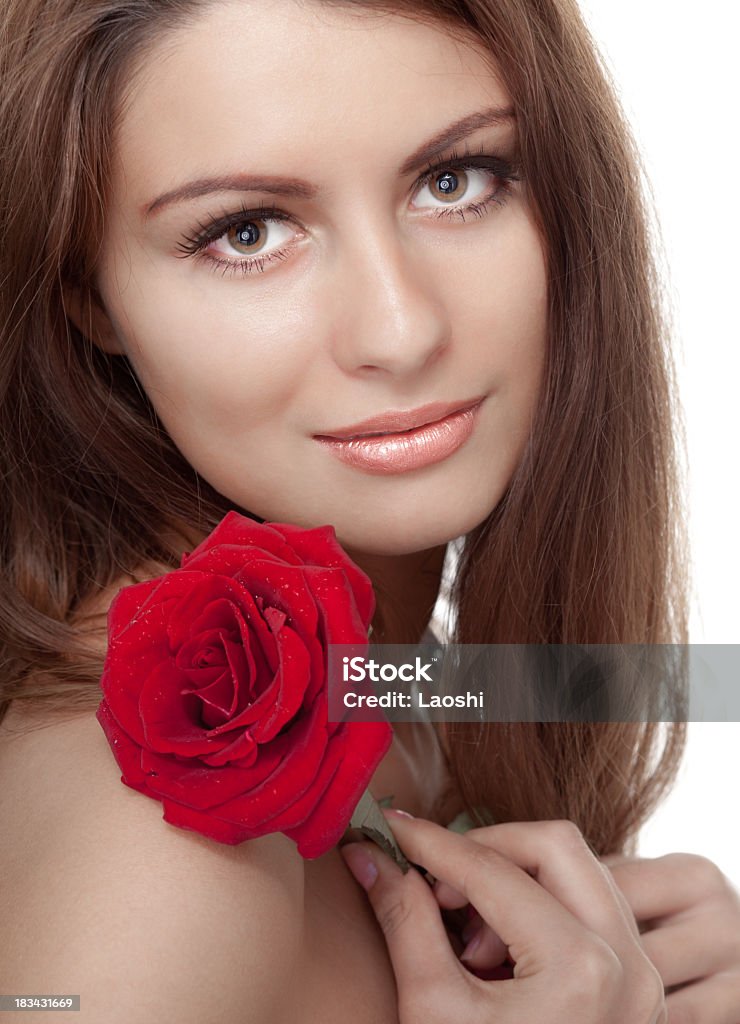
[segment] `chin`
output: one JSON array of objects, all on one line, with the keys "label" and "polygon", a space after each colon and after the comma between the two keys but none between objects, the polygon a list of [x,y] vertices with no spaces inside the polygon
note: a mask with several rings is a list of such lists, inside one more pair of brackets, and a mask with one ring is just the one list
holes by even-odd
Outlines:
[{"label": "chin", "polygon": [[446,502],[422,508],[406,509],[399,508],[386,512],[374,521],[361,515],[346,523],[344,516],[327,521],[333,523],[339,543],[347,549],[374,555],[399,556],[429,549],[446,543],[471,531],[486,519],[495,505],[485,501],[479,502],[479,507],[471,506],[470,501],[463,504],[449,496]]},{"label": "chin", "polygon": [[490,481],[487,489],[480,488],[480,473],[476,490],[475,481],[458,480],[445,486],[435,485],[429,498],[430,488],[411,489],[401,496],[352,494],[341,488],[295,489],[289,494],[274,492],[265,501],[251,500],[242,494],[241,506],[268,522],[286,522],[307,529],[325,525],[333,526],[339,543],[347,550],[380,556],[401,556],[433,548],[468,533],[485,520],[498,503],[505,489],[505,481]]}]

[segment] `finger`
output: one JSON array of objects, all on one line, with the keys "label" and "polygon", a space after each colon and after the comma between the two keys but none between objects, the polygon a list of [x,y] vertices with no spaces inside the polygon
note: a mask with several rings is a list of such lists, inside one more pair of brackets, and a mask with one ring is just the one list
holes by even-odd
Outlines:
[{"label": "finger", "polygon": [[[467,903],[466,897],[451,885],[438,879],[434,882],[433,890],[439,904],[446,909],[458,909]],[[620,907],[626,924],[634,939],[639,941],[640,935],[640,930],[634,914],[626,898],[619,888],[611,873],[607,871],[606,876],[611,885],[613,894]],[[490,944],[496,951],[493,955],[498,956],[498,950],[503,944],[497,934],[489,929],[491,937]],[[625,862],[628,858],[614,857],[613,861]],[[602,864],[613,858],[601,858]],[[479,951],[478,958],[483,955]]]},{"label": "finger", "polygon": [[624,894],[609,871],[607,871],[607,878],[610,880],[615,897],[623,914],[624,919],[633,937],[636,941],[640,942],[640,928],[630,905]]},{"label": "finger", "polygon": [[607,873],[607,877],[611,880],[616,895],[624,914],[625,918],[634,934],[639,938],[640,932],[639,926],[629,902],[617,883],[611,869],[621,864],[628,863],[636,859],[622,854],[612,854],[599,857],[600,863],[610,869]]},{"label": "finger", "polygon": [[[466,899],[459,891],[447,883],[437,880],[433,886],[435,894],[440,905],[448,909],[456,909],[465,905]],[[610,868],[619,864],[628,863],[636,858],[631,858],[616,854],[614,855],[606,855],[600,858],[600,862]],[[466,833],[470,836],[470,830]],[[475,838],[474,834],[471,838]]]},{"label": "finger", "polygon": [[[611,890],[613,898],[618,905],[625,925],[634,941],[639,942],[640,932],[636,919],[626,898],[617,885],[610,871],[604,869],[604,861],[611,858],[595,858]],[[485,841],[485,833],[490,826],[486,828],[470,830],[467,834],[478,841]],[[449,891],[445,890],[441,896],[446,899],[454,899],[456,895],[454,890],[448,887]],[[536,869],[530,867],[526,869],[536,877],[539,875]],[[536,821],[527,823],[505,823],[520,825],[524,824],[533,826],[538,824]],[[489,838],[497,843],[499,838],[494,835]],[[563,892],[554,892],[559,898],[563,898]],[[627,859],[620,856],[612,859],[622,861]]]},{"label": "finger", "polygon": [[464,906],[468,902],[466,897],[451,885],[439,879],[436,879],[432,889],[439,904],[447,909],[456,909]]},{"label": "finger", "polygon": [[459,974],[462,969],[451,947],[438,906],[429,885],[416,870],[411,869],[404,875],[396,863],[371,842],[352,842],[341,847],[340,852],[356,879],[367,890],[368,898],[384,935],[400,995],[412,999],[411,991],[423,991],[434,985],[445,975]]},{"label": "finger", "polygon": [[712,975],[724,969],[737,965],[739,943],[737,922],[732,915],[702,910],[690,916],[647,932],[642,937],[643,949],[658,971],[666,987],[698,980]]},{"label": "finger", "polygon": [[707,858],[691,854],[674,853],[655,858],[636,858],[608,867],[616,883],[625,896],[637,921],[663,918],[683,912],[722,890],[726,880],[719,869]]},{"label": "finger", "polygon": [[[433,890],[439,904],[447,909],[456,909],[465,905],[467,898],[451,885],[438,879],[434,882]],[[622,912],[625,922],[633,937],[639,941],[640,931],[635,916],[626,898],[619,888],[610,872],[605,872],[606,877],[611,887],[615,899],[618,903]],[[484,843],[485,830],[492,827],[488,825],[485,829],[469,830],[466,834],[471,838]],[[609,863],[626,862],[627,858],[615,855],[599,859],[602,864]],[[495,835],[491,835],[491,839],[495,842]]]},{"label": "finger", "polygon": [[508,955],[508,949],[499,936],[481,919],[473,930],[463,951],[460,958],[462,962],[476,969],[488,968],[501,965]]},{"label": "finger", "polygon": [[555,820],[504,823],[470,830],[465,834],[472,840],[495,849],[525,870],[588,928],[606,940],[617,951],[639,940],[639,933],[632,913],[609,872],[592,853],[579,830],[572,822]]},{"label": "finger", "polygon": [[[402,849],[413,863],[421,864],[434,876],[456,887],[476,908],[509,949],[518,969],[525,959],[541,964],[543,957],[551,958],[553,950],[583,946],[584,938],[582,923],[572,911],[510,858],[490,846],[482,844],[430,821],[397,816],[389,809],[382,809]],[[618,945],[623,945],[628,934],[619,908],[600,868],[585,862],[569,831],[571,849],[567,858],[559,854],[557,871],[545,872],[549,878],[575,872],[576,878],[568,886],[561,884],[560,889],[577,890],[580,882],[590,900],[595,900],[593,874],[598,882],[598,898],[609,906],[602,913]],[[525,857],[520,847],[516,860],[539,865],[540,855],[535,849],[528,849]],[[585,907],[579,906],[579,912],[592,919],[596,916]],[[586,847],[586,853],[596,865],[595,860]],[[527,840],[533,839],[533,833],[528,831]]]},{"label": "finger", "polygon": [[740,975],[736,972],[727,972],[682,988],[666,995],[666,1006],[668,1013],[668,1024],[692,1024],[700,1021],[704,1024],[737,1024],[740,1002]]},{"label": "finger", "polygon": [[445,883],[437,883],[432,890],[439,904],[444,906],[439,897],[439,890],[456,894],[455,898],[447,902],[445,909],[456,909],[463,905],[467,906],[469,912],[468,919],[461,931],[462,946],[460,950],[461,959],[478,968],[498,966],[507,956],[507,948],[500,936],[485,922],[477,911],[461,893]]}]

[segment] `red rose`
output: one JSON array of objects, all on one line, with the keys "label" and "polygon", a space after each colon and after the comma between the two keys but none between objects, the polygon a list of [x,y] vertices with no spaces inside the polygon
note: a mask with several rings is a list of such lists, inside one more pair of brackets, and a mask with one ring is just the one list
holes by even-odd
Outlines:
[{"label": "red rose", "polygon": [[303,858],[316,858],[338,842],[374,771],[390,745],[393,733],[389,723],[327,723],[327,643],[358,644],[358,653],[365,654],[375,599],[371,582],[342,549],[331,525],[308,530],[284,523],[261,524],[232,511],[191,554],[183,556],[180,568],[153,580],[123,588],[113,600],[108,615],[108,649],[100,684],[104,696],[96,713],[127,785],[162,803],[166,822],[230,845],[278,831],[294,839]]}]

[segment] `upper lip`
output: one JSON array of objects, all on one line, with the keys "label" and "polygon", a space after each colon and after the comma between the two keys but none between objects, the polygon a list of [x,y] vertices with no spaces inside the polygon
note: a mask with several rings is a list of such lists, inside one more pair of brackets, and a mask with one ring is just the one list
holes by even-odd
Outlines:
[{"label": "upper lip", "polygon": [[441,420],[454,413],[470,408],[483,400],[484,395],[473,398],[451,402],[436,401],[415,409],[404,411],[389,411],[337,429],[316,434],[315,437],[327,437],[346,439],[369,433],[379,434],[408,430]]}]

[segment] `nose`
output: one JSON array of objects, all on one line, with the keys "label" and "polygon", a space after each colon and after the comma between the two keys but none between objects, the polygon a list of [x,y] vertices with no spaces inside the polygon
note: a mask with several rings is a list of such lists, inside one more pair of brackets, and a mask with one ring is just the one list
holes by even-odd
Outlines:
[{"label": "nose", "polygon": [[413,376],[434,363],[450,343],[451,325],[445,302],[444,285],[436,279],[434,254],[418,254],[409,238],[400,237],[385,221],[359,231],[356,219],[353,234],[340,255],[339,300],[334,327],[334,357],[338,365],[348,373],[386,373],[399,377]]}]

